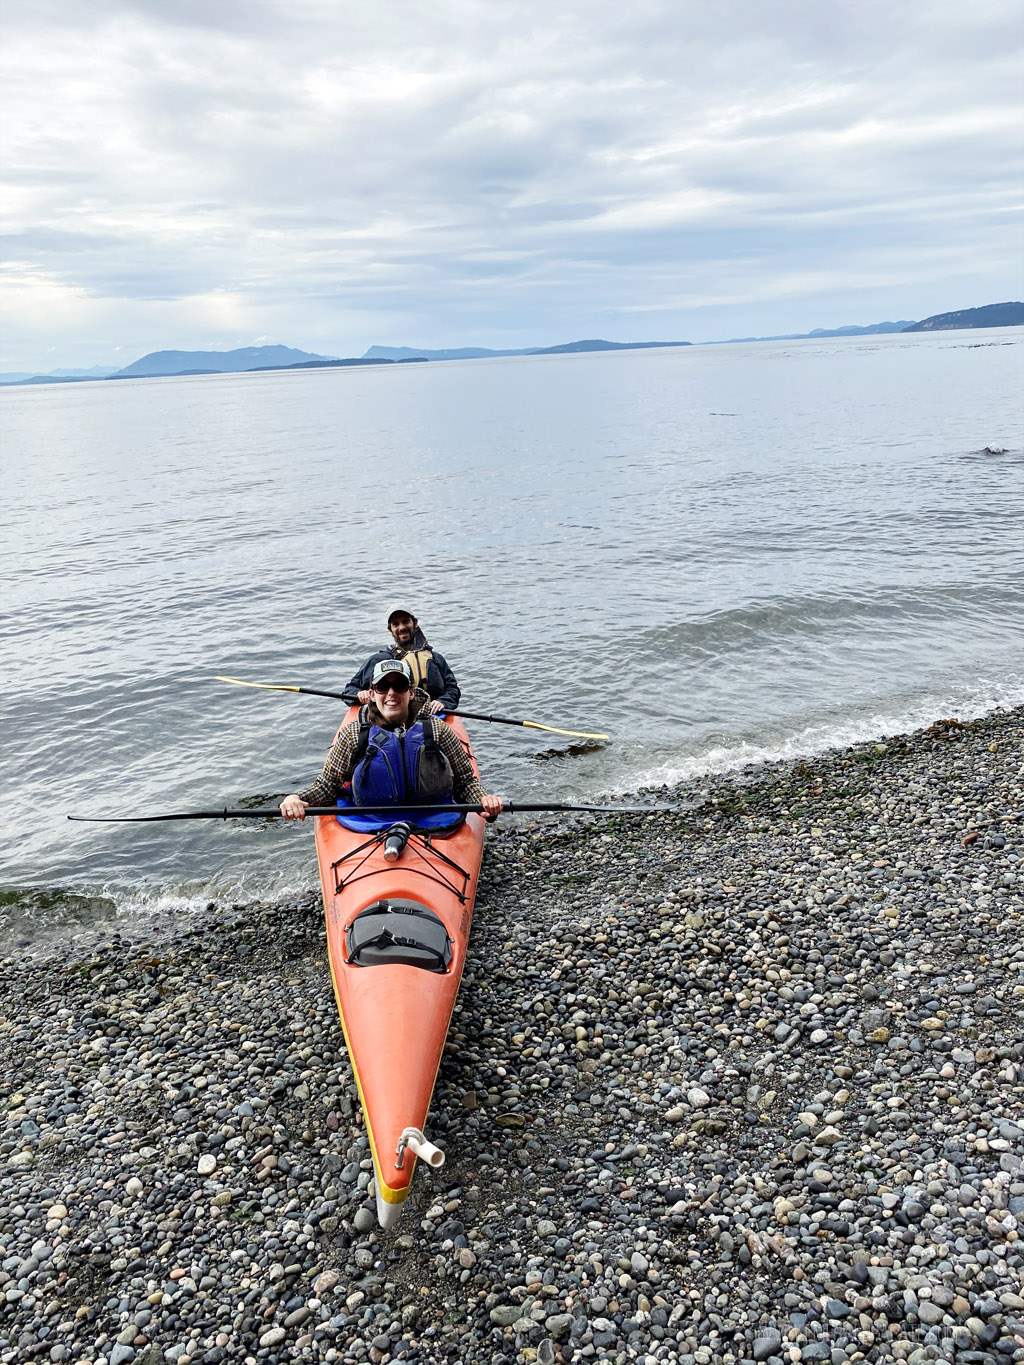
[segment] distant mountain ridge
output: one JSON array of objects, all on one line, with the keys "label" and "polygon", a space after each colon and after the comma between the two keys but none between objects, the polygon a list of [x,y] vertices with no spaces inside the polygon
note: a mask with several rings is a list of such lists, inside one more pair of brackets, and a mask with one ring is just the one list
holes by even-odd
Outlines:
[{"label": "distant mountain ridge", "polygon": [[534,353],[533,349],[515,349],[503,350],[475,347],[430,350],[408,347],[392,347],[377,345],[372,345],[363,353],[362,360],[384,360],[399,361],[420,359],[426,360],[475,359],[525,355]]},{"label": "distant mountain ridge", "polygon": [[119,366],[97,365],[89,368],[58,368],[43,374],[35,371],[4,373],[0,372],[0,384],[36,379],[41,380],[58,380],[69,379],[73,380],[107,378],[118,370]]},{"label": "distant mountain ridge", "polygon": [[905,332],[919,332],[939,330],[951,330],[1024,325],[1024,302],[1012,301],[934,315],[904,328]]},{"label": "distant mountain ridge", "polygon": [[[517,356],[537,356],[691,346],[688,341],[640,342],[625,343],[592,338],[554,346],[507,349],[468,347],[432,350],[409,347],[370,346],[362,357],[341,359],[279,345],[254,346],[225,351],[153,351],[121,369],[99,365],[86,369],[56,369],[45,374],[28,372],[0,373],[0,386],[31,385],[148,377],[247,372],[270,370],[334,368],[429,361]],[[730,339],[731,343],[849,337],[879,334],[1024,325],[1024,302],[1013,301],[934,315],[919,322],[900,321],[814,330],[807,333]],[[701,343],[714,346],[728,342]]]},{"label": "distant mountain ridge", "polygon": [[585,340],[549,347],[537,347],[503,350],[473,347],[433,350],[404,347],[371,346],[364,354],[363,359],[410,360],[414,359],[435,360],[468,359],[577,353],[614,350],[645,349],[668,347],[688,346],[693,344],[685,341],[619,343],[597,339]]},{"label": "distant mountain ridge", "polygon": [[899,333],[908,329],[909,319],[895,322],[884,322],[867,325],[848,325],[833,329],[815,329],[808,333],[796,334],[786,334],[767,336],[733,338],[728,341],[708,344],[729,344],[759,341],[768,341],[835,338],[840,337]]},{"label": "distant mountain ridge", "polygon": [[610,351],[650,349],[689,346],[693,344],[687,341],[669,341],[626,343],[617,343],[600,340],[585,340],[539,349],[532,353],[539,355],[548,355]]},{"label": "distant mountain ridge", "polygon": [[22,373],[0,377],[0,386],[77,382],[86,379],[121,379],[252,372],[256,371],[334,368],[454,359],[525,355],[545,355],[655,348],[665,346],[690,346],[690,341],[619,343],[596,339],[579,341],[551,347],[508,350],[495,350],[474,347],[432,351],[406,347],[371,346],[362,357],[340,359],[278,345],[241,348],[229,351],[161,351],[149,353],[124,368],[95,367],[90,371],[54,371],[47,375]]},{"label": "distant mountain ridge", "polygon": [[115,373],[114,378],[140,377],[192,373],[237,373],[259,368],[285,367],[298,363],[331,362],[334,358],[279,345],[240,348],[229,351],[161,351],[149,353]]}]

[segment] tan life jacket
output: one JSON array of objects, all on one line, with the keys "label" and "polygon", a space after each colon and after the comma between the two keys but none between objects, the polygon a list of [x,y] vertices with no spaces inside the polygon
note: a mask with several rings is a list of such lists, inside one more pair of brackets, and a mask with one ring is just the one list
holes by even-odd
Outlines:
[{"label": "tan life jacket", "polygon": [[408,650],[402,653],[398,657],[408,664],[412,672],[413,685],[426,691],[428,667],[433,658],[432,650],[427,646],[426,648]]}]

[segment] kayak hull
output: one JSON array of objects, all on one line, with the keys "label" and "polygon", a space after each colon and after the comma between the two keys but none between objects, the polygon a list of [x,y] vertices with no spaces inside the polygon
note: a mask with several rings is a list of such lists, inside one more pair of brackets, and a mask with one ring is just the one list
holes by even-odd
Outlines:
[{"label": "kayak hull", "polygon": [[[328,951],[337,1005],[365,1119],[375,1171],[378,1218],[385,1228],[397,1221],[407,1197],[417,1159],[402,1137],[410,1128],[422,1136],[464,966],[483,847],[484,817],[470,812],[457,830],[446,835],[412,836],[396,862],[384,859],[383,837],[347,830],[333,815],[315,818],[315,838],[325,909]],[[383,901],[414,902],[442,921],[449,939],[450,960],[443,971],[391,961],[360,966],[349,958],[349,929],[357,914]],[[465,728],[454,716],[451,721],[476,769]]]}]

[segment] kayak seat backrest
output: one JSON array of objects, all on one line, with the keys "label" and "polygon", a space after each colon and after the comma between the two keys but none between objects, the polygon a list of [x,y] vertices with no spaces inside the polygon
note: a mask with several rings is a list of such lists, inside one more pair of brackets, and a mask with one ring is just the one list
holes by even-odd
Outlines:
[{"label": "kayak seat backrest", "polygon": [[415,901],[395,898],[381,900],[365,908],[350,923],[346,932],[347,957],[350,965],[365,967],[384,965],[406,965],[440,973],[447,972],[452,956],[452,941],[441,919],[429,908]]}]

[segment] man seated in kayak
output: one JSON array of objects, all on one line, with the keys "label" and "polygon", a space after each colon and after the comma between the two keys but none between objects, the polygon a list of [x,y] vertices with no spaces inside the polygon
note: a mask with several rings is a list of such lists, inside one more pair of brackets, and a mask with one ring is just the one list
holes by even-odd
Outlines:
[{"label": "man seated in kayak", "polygon": [[414,615],[402,607],[395,607],[389,613],[387,624],[394,641],[391,646],[373,655],[343,689],[342,697],[351,705],[366,704],[371,701],[371,680],[375,665],[384,659],[404,659],[410,666],[413,685],[427,691],[430,713],[439,714],[457,709],[461,692],[454,675],[443,656],[433,650],[427,641]]},{"label": "man seated in kayak", "polygon": [[488,819],[495,819],[503,809],[502,798],[487,793],[475,775],[457,734],[428,710],[430,699],[425,690],[413,686],[412,671],[407,661],[385,658],[374,664],[370,679],[370,701],[361,707],[360,718],[341,727],[318,778],[300,791],[286,796],[279,806],[285,819],[304,819],[307,806],[333,805],[343,795],[357,805],[418,805],[442,802],[479,803]]}]

